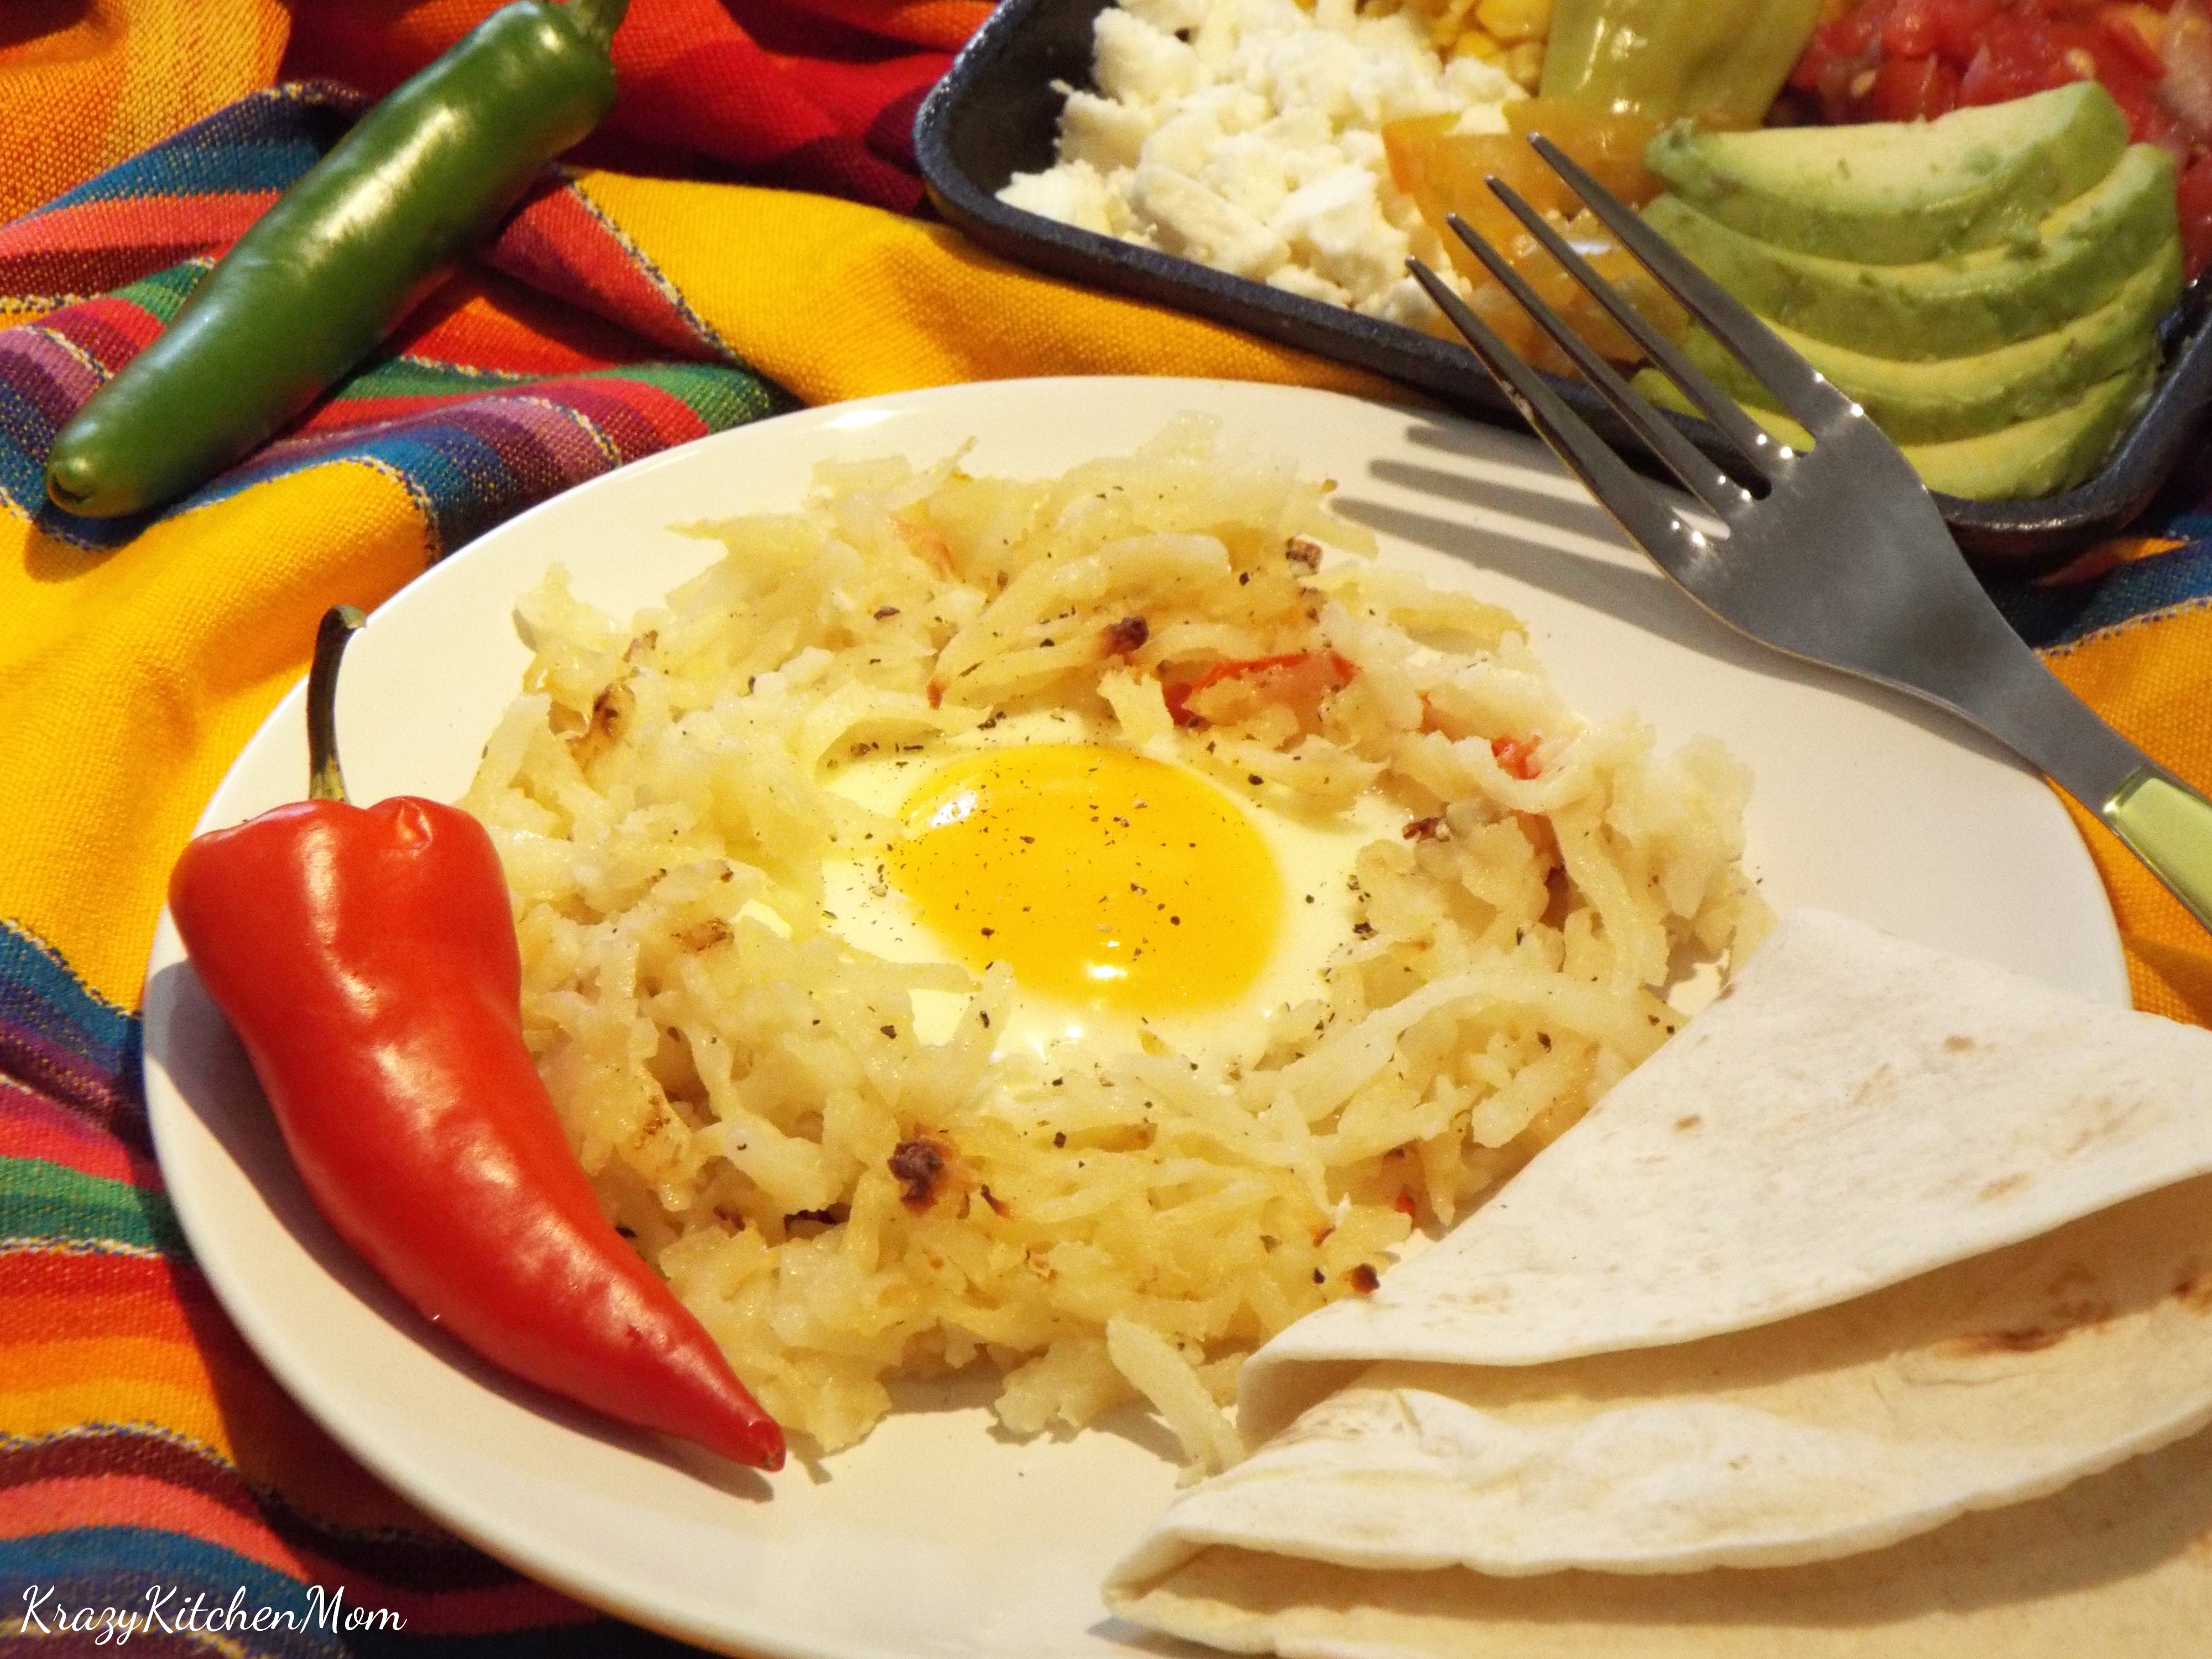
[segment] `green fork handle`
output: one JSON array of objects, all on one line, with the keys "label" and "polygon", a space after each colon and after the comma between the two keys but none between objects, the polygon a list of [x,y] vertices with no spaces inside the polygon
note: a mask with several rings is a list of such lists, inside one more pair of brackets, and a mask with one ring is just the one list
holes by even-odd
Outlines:
[{"label": "green fork handle", "polygon": [[2212,928],[2212,801],[2156,766],[2147,766],[2131,774],[2099,809],[2100,817],[2206,927]]}]

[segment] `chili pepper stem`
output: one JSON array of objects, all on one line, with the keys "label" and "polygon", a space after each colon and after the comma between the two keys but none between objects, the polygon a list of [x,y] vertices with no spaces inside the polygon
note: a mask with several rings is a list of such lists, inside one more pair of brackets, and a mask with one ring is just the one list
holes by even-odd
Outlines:
[{"label": "chili pepper stem", "polygon": [[580,28],[603,46],[610,42],[626,14],[630,0],[567,0]]},{"label": "chili pepper stem", "polygon": [[363,613],[354,606],[338,604],[326,611],[319,624],[308,681],[307,706],[309,770],[308,796],[310,799],[346,801],[347,796],[338,757],[335,726],[335,698],[341,661],[352,635],[366,624]]}]

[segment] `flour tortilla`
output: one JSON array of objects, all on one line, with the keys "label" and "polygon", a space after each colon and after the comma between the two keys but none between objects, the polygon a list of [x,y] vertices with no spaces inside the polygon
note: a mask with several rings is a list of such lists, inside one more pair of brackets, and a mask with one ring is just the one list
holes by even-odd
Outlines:
[{"label": "flour tortilla", "polygon": [[2141,1194],[2212,1171],[2212,1032],[2084,1001],[1814,910],[1789,915],[1723,996],[1445,1240],[1387,1273],[1375,1295],[1339,1302],[1291,1326],[1248,1361],[1241,1379],[1240,1426],[1255,1444],[1376,1359],[1516,1367],[1698,1340],[1753,1328],[1838,1304],[2051,1231]]},{"label": "flour tortilla", "polygon": [[1702,1341],[1524,1368],[1382,1364],[1316,1407],[1247,1461],[1187,1493],[1115,1575],[1116,1587],[1156,1583],[1216,1544],[1382,1571],[1458,1565],[1501,1576],[1582,1568],[1634,1574],[1793,1565],[1879,1548],[1977,1510],[2033,1499],[2212,1423],[2212,1177],[2157,1191],[2034,1239],[1791,1321]]},{"label": "flour tortilla", "polygon": [[1959,1659],[1962,1656],[2028,1659],[2179,1659],[2212,1653],[2212,1433],[2203,1434],[2027,1504],[1977,1514],[1879,1553],[1803,1567],[1652,1577],[1581,1572],[1499,1579],[1458,1569],[1377,1573],[1231,1549],[1210,1549],[1158,1584],[1109,1592],[1109,1605],[1126,1620],[1236,1652],[1282,1654],[1287,1659]]}]

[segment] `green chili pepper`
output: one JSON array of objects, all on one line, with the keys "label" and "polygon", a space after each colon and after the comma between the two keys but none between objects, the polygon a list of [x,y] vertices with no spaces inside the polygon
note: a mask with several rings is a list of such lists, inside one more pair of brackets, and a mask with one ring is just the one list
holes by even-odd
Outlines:
[{"label": "green chili pepper", "polygon": [[608,47],[629,0],[514,0],[387,97],[255,222],[198,285],[167,329],[88,400],[58,434],[47,462],[47,489],[55,504],[74,514],[107,518],[155,507],[196,488],[255,448],[372,352],[447,264],[516,203],[547,161],[584,137],[613,106],[617,83]]},{"label": "green chili pepper", "polygon": [[1559,0],[1553,12],[1540,90],[1544,97],[1570,99],[1620,113],[1642,114],[1662,124],[1684,117],[1729,130],[1757,127],[1808,41],[1822,10],[1819,0]]}]

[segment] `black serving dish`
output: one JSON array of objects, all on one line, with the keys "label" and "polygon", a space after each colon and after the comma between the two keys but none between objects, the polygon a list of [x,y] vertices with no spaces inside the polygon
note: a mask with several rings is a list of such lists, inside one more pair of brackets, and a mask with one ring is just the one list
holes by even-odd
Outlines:
[{"label": "black serving dish", "polygon": [[[1208,317],[1281,343],[1373,370],[1480,418],[1517,426],[1520,419],[1469,352],[1457,344],[1016,210],[996,199],[1012,174],[1051,166],[1062,98],[1054,83],[1091,87],[1093,18],[1110,0],[1002,0],[920,110],[915,132],[919,162],[932,199],[944,217],[983,246],[1029,267]],[[2094,539],[2119,531],[2144,508],[2176,465],[2212,394],[2212,334],[2202,281],[2162,330],[2166,363],[2146,408],[2094,477],[2069,492],[2031,501],[1974,501],[1938,494],[1935,500],[1963,550],[1984,572],[2025,574],[2052,568]],[[1642,450],[1597,395],[1577,380],[1554,381],[1564,398],[1620,447]],[[1729,458],[1705,423],[1684,420],[1682,428],[1725,465]]]}]

